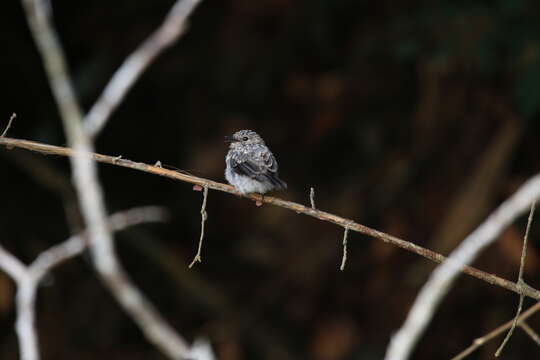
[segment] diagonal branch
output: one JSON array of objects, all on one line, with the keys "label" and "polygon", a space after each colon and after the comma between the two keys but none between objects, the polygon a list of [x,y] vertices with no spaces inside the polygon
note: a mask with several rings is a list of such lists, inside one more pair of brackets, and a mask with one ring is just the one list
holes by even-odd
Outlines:
[{"label": "diagonal branch", "polygon": [[540,346],[540,336],[524,321],[522,321],[519,325],[536,344]]},{"label": "diagonal branch", "polygon": [[[35,278],[39,281],[49,272],[55,267],[72,258],[82,253],[88,246],[87,236],[85,232],[81,232],[39,254],[32,264],[28,268]],[[110,229],[115,232],[120,231],[128,227],[143,223],[154,222],[164,222],[169,216],[163,208],[155,206],[147,206],[145,207],[140,207],[116,213],[110,216],[109,223]]]},{"label": "diagonal branch", "polygon": [[[354,231],[388,243],[414,253],[434,262],[440,263],[447,259],[443,255],[404,240],[357,223],[351,220],[323,211],[292,202],[269,196],[261,196],[256,194],[244,195],[239,194],[232,186],[206,179],[143,163],[95,153],[91,155],[94,160],[103,163],[124,167],[165,177],[175,180],[198,185],[202,187],[206,186],[210,189],[246,197],[252,200],[274,205],[324,221],[333,223],[344,228],[348,227],[350,231]],[[540,291],[526,285],[521,288],[516,283],[482,271],[470,266],[462,266],[459,271],[493,285],[501,287],[519,294],[523,293],[527,297],[540,300]],[[40,153],[71,157],[74,153],[72,149],[29,141],[9,138],[0,138],[0,144],[10,148],[14,147],[22,148]],[[531,200],[540,196],[540,174],[528,180],[519,192],[526,188]],[[496,232],[490,232],[483,235],[496,236]],[[520,215],[517,212],[514,216]]]},{"label": "diagonal branch", "polygon": [[96,137],[106,124],[111,115],[123,100],[127,93],[146,69],[156,58],[165,49],[174,43],[183,33],[186,27],[186,20],[201,0],[178,0],[169,12],[162,25],[143,42],[124,62],[118,70],[114,74],[101,95],[85,117],[84,126],[90,137]]},{"label": "diagonal branch", "polygon": [[3,247],[0,244],[0,269],[2,270],[17,282],[22,280],[26,275],[26,269],[24,264],[19,260],[11,254]]}]

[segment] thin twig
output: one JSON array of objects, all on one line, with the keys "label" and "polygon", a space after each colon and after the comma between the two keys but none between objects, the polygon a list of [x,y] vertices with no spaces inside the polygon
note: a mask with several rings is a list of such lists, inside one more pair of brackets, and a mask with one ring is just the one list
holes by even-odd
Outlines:
[{"label": "thin twig", "polygon": [[132,87],[140,76],[162,51],[171,45],[185,32],[187,19],[201,0],[178,0],[169,12],[161,26],[150,35],[124,62],[112,77],[99,98],[92,107],[85,118],[84,125],[89,136],[94,137],[103,129],[111,115],[123,100],[128,92]]},{"label": "thin twig", "polygon": [[347,240],[349,228],[348,226],[345,226],[344,231],[342,243],[343,249],[342,261],[340,266],[340,270],[343,271],[345,268],[346,263],[347,259]]},{"label": "thin twig", "polygon": [[315,190],[312,186],[310,189],[310,199],[311,207],[312,209],[316,209],[315,202]]},{"label": "thin twig", "polygon": [[[245,197],[254,201],[259,201],[287,209],[344,227],[348,226],[350,230],[363,234],[409,251],[437,263],[445,261],[446,257],[429,249],[424,248],[413,243],[382,232],[357,223],[352,220],[296,203],[269,196],[261,196],[257,194],[242,195],[229,185],[175,171],[125,159],[115,160],[115,157],[95,153],[91,155],[94,160],[99,162],[145,172],[179,181],[202,186],[206,186],[210,189]],[[540,174],[531,178],[512,196],[521,199],[516,203],[512,203],[511,209],[505,209],[505,214],[511,218],[504,218],[504,223],[498,224],[502,219],[490,217],[489,232],[484,231],[479,235],[481,239],[496,237],[501,229],[522,212],[530,204],[522,202],[531,199],[537,199],[540,195]],[[9,148],[13,147],[26,149],[35,152],[69,157],[74,155],[72,149],[29,141],[9,138],[0,138],[0,144]],[[493,285],[501,287],[518,294],[522,293],[519,286],[513,282],[469,266],[457,267],[459,271]],[[526,296],[540,301],[540,291],[525,284],[522,292]]]},{"label": "thin twig", "polygon": [[[461,360],[465,358],[480,347],[487,342],[500,335],[510,328],[515,320],[512,319],[483,336],[474,340],[472,344],[450,360]],[[532,306],[521,314],[518,319],[518,324],[520,324],[534,314],[540,310],[540,302],[538,302]]]},{"label": "thin twig", "polygon": [[522,321],[519,325],[530,337],[536,344],[540,346],[540,336],[524,321]]},{"label": "thin twig", "polygon": [[[535,208],[535,200],[531,205],[529,216],[523,242],[521,258],[517,284],[522,287],[524,283],[523,276],[526,254],[527,250],[527,243],[532,222],[534,216]],[[508,332],[503,341],[497,350],[495,354],[496,357],[500,356],[500,355],[506,344],[510,338],[517,324],[518,319],[522,309],[524,299],[524,295],[520,293],[518,306],[514,320],[512,325]]]},{"label": "thin twig", "polygon": [[[448,292],[459,274],[478,256],[483,249],[497,239],[499,234],[520,215],[529,208],[532,201],[536,201],[540,196],[540,175],[536,175],[523,184],[513,195],[504,202],[475,230],[465,238],[462,242],[450,255],[447,260],[433,271],[428,280],[423,286],[408,314],[405,322],[392,338],[386,353],[385,360],[403,360],[407,359],[429,323],[441,301]],[[517,285],[517,293],[526,295],[530,288],[527,284],[513,284]]]},{"label": "thin twig", "polygon": [[201,228],[200,237],[198,245],[198,249],[196,254],[194,258],[188,267],[191,268],[197,262],[202,262],[201,255],[202,247],[204,236],[205,223],[207,219],[207,215],[206,208],[208,192],[208,186],[206,185],[204,186],[203,195],[203,199],[201,208],[200,212],[201,216]]},{"label": "thin twig", "polygon": [[7,125],[5,129],[1,135],[0,136],[0,137],[4,137],[6,135],[10,128],[14,119],[16,118],[16,113],[12,113],[12,115],[11,115]]}]

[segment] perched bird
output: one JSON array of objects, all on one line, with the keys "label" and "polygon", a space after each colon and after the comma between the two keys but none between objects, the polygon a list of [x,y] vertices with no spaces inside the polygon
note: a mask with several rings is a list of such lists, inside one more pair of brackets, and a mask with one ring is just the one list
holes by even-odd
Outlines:
[{"label": "perched bird", "polygon": [[256,132],[249,130],[241,130],[226,138],[226,142],[230,142],[229,151],[225,158],[226,163],[225,178],[232,185],[242,194],[255,193],[263,194],[275,189],[285,189],[288,185],[278,177],[278,165],[275,158],[260,136]]}]

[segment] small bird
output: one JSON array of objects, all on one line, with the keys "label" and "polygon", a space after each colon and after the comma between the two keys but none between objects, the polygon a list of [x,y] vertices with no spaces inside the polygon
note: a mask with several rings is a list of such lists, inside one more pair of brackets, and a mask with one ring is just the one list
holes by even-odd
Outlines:
[{"label": "small bird", "polygon": [[263,194],[275,189],[285,189],[288,185],[278,177],[278,165],[276,160],[272,153],[266,145],[264,141],[256,132],[249,130],[240,130],[232,135],[225,137],[226,141],[230,142],[229,151],[225,158],[226,165],[225,176],[226,180],[238,190],[242,194],[256,193]]}]

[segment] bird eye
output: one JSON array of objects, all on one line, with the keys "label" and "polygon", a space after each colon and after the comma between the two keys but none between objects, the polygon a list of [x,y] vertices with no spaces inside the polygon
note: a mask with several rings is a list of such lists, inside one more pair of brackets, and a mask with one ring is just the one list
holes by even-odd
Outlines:
[{"label": "bird eye", "polygon": [[247,141],[248,139],[247,135],[246,137],[245,135],[242,139],[243,141]]}]

